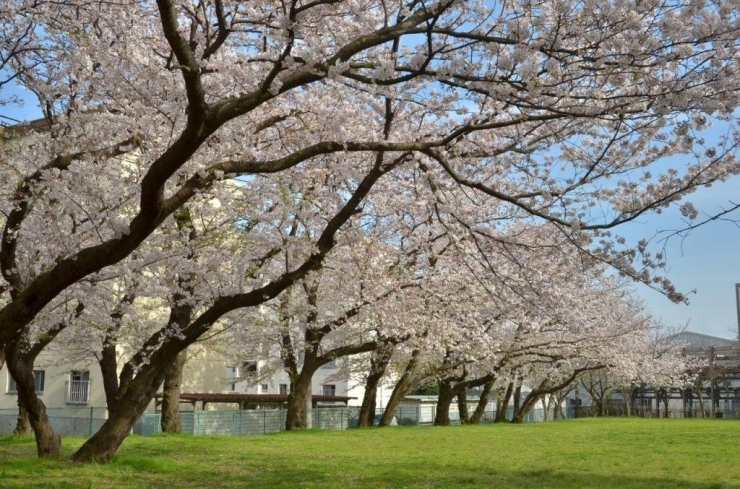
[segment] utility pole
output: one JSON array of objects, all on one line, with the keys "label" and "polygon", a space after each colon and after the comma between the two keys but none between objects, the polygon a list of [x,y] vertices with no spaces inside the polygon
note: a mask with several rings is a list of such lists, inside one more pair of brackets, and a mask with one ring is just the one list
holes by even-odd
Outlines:
[{"label": "utility pole", "polygon": [[713,420],[715,417],[715,354],[715,348],[713,345],[710,349],[709,368],[710,366],[710,397],[711,401],[710,408],[710,415]]},{"label": "utility pole", "polygon": [[735,287],[736,291],[736,303],[738,326],[738,339],[740,342],[740,283],[736,283]]}]

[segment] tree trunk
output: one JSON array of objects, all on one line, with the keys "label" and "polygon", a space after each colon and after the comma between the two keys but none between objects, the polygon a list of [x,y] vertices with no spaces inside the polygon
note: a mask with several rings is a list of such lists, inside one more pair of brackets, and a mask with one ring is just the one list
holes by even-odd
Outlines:
[{"label": "tree trunk", "polygon": [[543,399],[544,404],[543,417],[543,421],[549,421],[549,416],[553,402],[554,402],[554,395],[552,394],[548,396],[547,396],[546,400]]},{"label": "tree trunk", "polygon": [[365,391],[360,411],[358,423],[358,427],[373,427],[376,405],[378,385],[385,372],[390,361],[393,349],[393,345],[386,345],[384,344],[372,354],[370,365],[370,370],[365,383]]},{"label": "tree trunk", "polygon": [[495,378],[485,384],[476,408],[469,420],[469,424],[475,424],[479,423],[485,413],[485,409],[489,401],[490,395],[495,379]]},{"label": "tree trunk", "polygon": [[466,391],[463,389],[457,396],[457,402],[458,412],[461,424],[469,424],[470,418],[468,410],[467,395]]},{"label": "tree trunk", "polygon": [[152,397],[147,393],[141,393],[135,396],[130,394],[125,399],[120,401],[114,413],[110,416],[96,433],[84,443],[72,457],[73,462],[93,462],[104,463],[109,461],[118,449],[131,430],[138,417],[144,412]]},{"label": "tree trunk", "polygon": [[514,416],[520,409],[521,401],[521,394],[522,384],[519,380],[513,392],[513,406]]},{"label": "tree trunk", "polygon": [[[61,438],[55,434],[48,418],[44,403],[36,395],[33,365],[26,362],[21,351],[20,344],[16,341],[9,343],[5,351],[8,369],[16,382],[19,406],[23,406],[27,412],[29,421],[34,432],[36,440],[38,457],[47,458],[53,458],[58,457],[61,444]],[[22,417],[19,412],[19,423]]]},{"label": "tree trunk", "polygon": [[494,420],[495,423],[505,422],[507,421],[506,417],[508,409],[508,405],[513,391],[513,382],[510,382],[507,387],[505,392],[503,396],[497,398],[497,409],[496,416]]},{"label": "tree trunk", "polygon": [[[100,363],[108,410],[108,418],[97,432],[83,444],[71,459],[76,462],[107,462],[116,452],[130,432],[138,418],[143,414],[178,357],[192,342],[185,339],[163,337],[163,329],[147,340],[147,344],[164,341],[150,353],[144,348],[139,350],[123,367],[120,374],[116,377],[117,364],[115,351],[116,347],[115,334],[108,334],[104,342]],[[184,297],[178,293],[174,293],[167,326],[190,324],[192,306],[186,303],[179,304]],[[134,294],[127,295],[122,302],[130,302],[134,300]],[[122,314],[118,311],[111,316],[119,321]],[[188,213],[186,208],[181,212]]]},{"label": "tree trunk", "polygon": [[386,405],[379,423],[379,427],[390,426],[401,401],[408,391],[411,386],[410,382],[404,386],[400,385],[400,382],[396,384]]},{"label": "tree trunk", "polygon": [[705,409],[703,404],[702,391],[702,387],[700,386],[697,390],[697,396],[699,403],[701,417],[704,418],[706,417]]},{"label": "tree trunk", "polygon": [[512,420],[512,423],[523,423],[524,419],[527,415],[533,408],[539,399],[540,395],[536,395],[533,390],[525,399],[520,406],[516,407]]},{"label": "tree trunk", "polygon": [[455,394],[449,382],[443,381],[439,381],[439,392],[434,424],[436,426],[448,426],[450,423],[449,411]]},{"label": "tree trunk", "polygon": [[373,427],[377,398],[377,390],[379,379],[371,378],[376,376],[370,374],[366,382],[365,390],[359,414],[358,423],[358,427]]},{"label": "tree trunk", "polygon": [[631,414],[632,406],[632,388],[628,389],[620,389],[620,392],[624,401],[625,409],[625,413],[626,417],[630,417],[632,413]]},{"label": "tree trunk", "polygon": [[113,403],[108,399],[108,418],[97,432],[82,445],[72,457],[74,462],[107,462],[116,452],[133,427],[136,421],[145,411],[158,389],[162,385],[168,367],[175,358],[178,352],[160,357],[157,361],[153,360],[138,372],[135,378],[129,378],[130,364],[126,364],[121,374],[123,380]]},{"label": "tree trunk", "polygon": [[180,404],[179,399],[181,391],[182,376],[185,364],[187,360],[187,348],[178,354],[170,369],[168,371],[163,386],[163,392],[161,420],[162,433],[180,433],[182,429],[179,406]]},{"label": "tree trunk", "polygon": [[416,349],[412,353],[411,357],[404,370],[404,372],[396,384],[387,403],[379,424],[381,427],[390,425],[400,402],[410,389],[412,385],[412,376],[416,368],[420,354],[420,350]]},{"label": "tree trunk", "polygon": [[664,408],[664,418],[668,418],[669,414],[669,392],[670,391],[666,390],[662,400],[663,400]]},{"label": "tree trunk", "polygon": [[552,394],[552,406],[553,410],[552,412],[553,420],[562,419],[566,419],[566,415],[564,411],[564,407],[563,404],[567,403],[567,396],[571,389],[566,388],[557,392]]},{"label": "tree trunk", "polygon": [[106,337],[104,342],[99,361],[100,369],[103,381],[103,387],[105,394],[109,417],[113,415],[117,404],[119,382],[116,349],[116,341],[111,337]]},{"label": "tree trunk", "polygon": [[558,402],[556,407],[557,411],[561,418],[562,419],[566,419],[566,414],[565,410],[567,406],[567,394],[564,398],[558,397]]},{"label": "tree trunk", "polygon": [[606,417],[607,415],[606,401],[605,396],[602,396],[597,399],[598,416],[602,417]]},{"label": "tree trunk", "polygon": [[31,435],[33,431],[31,426],[28,412],[19,398],[17,403],[18,405],[18,414],[16,423],[16,427],[14,429],[13,434],[17,436],[24,436]]},{"label": "tree trunk", "polygon": [[311,384],[313,372],[306,369],[305,365],[295,382],[291,382],[290,391],[287,402],[286,430],[306,429],[308,425],[306,403],[311,401]]}]

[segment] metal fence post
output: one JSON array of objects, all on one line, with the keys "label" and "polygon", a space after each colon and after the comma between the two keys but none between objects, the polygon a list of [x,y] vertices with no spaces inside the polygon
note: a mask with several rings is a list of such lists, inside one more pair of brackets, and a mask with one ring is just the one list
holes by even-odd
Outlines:
[{"label": "metal fence post", "polygon": [[90,412],[89,427],[89,431],[88,436],[91,437],[92,435],[93,421],[94,407],[90,407]]},{"label": "metal fence post", "polygon": [[263,434],[266,434],[266,410],[263,409]]}]

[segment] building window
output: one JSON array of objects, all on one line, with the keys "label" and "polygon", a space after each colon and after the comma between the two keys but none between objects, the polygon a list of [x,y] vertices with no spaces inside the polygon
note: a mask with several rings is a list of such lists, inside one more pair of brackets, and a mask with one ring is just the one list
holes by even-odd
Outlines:
[{"label": "building window", "polygon": [[279,391],[280,395],[288,395],[288,385],[286,384],[280,384],[279,387]]},{"label": "building window", "polygon": [[228,366],[226,376],[227,390],[233,393],[236,389],[236,380],[238,376],[238,368],[235,366]]},{"label": "building window", "polygon": [[246,376],[250,374],[254,374],[258,373],[258,361],[246,361],[242,363],[241,370],[241,375]]},{"label": "building window", "polygon": [[267,393],[268,391],[268,384],[261,384],[260,392],[263,393]]},{"label": "building window", "polygon": [[70,379],[65,386],[65,402],[69,404],[87,404],[89,400],[90,386],[90,380],[89,371],[70,371]]},{"label": "building window", "polygon": [[45,371],[41,370],[36,370],[33,372],[34,374],[35,390],[36,394],[43,394],[44,390],[45,376]]},{"label": "building window", "polygon": [[332,384],[324,384],[326,385],[322,385],[322,395],[327,396],[335,396],[336,394],[336,386]]},{"label": "building window", "polygon": [[[44,389],[45,377],[45,370],[33,370],[34,377],[35,389],[36,394],[39,395],[43,394]],[[7,393],[12,394],[17,392],[17,385],[15,381],[12,377],[8,371],[8,386]]]}]

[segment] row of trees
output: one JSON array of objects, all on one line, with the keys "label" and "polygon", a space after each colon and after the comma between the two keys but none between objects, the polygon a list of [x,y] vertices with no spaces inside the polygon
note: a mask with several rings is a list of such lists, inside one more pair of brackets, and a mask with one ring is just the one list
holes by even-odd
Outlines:
[{"label": "row of trees", "polygon": [[603,267],[584,268],[582,263],[568,262],[567,254],[554,251],[549,254],[506,245],[509,266],[501,255],[496,276],[480,281],[484,271],[469,271],[470,262],[458,263],[462,255],[441,253],[426,275],[399,268],[399,261],[378,262],[379,246],[367,242],[355,247],[352,262],[343,261],[338,253],[328,257],[321,274],[310,281],[304,281],[243,320],[257,328],[241,329],[226,335],[237,359],[270,358],[254,382],[264,382],[277,370],[287,370],[291,383],[287,429],[305,427],[304,407],[310,392],[311,378],[320,367],[339,358],[351,356],[340,375],[364,383],[365,390],[359,426],[372,425],[378,385],[384,379],[396,385],[386,412],[389,422],[399,401],[420,383],[435,383],[439,395],[437,424],[449,424],[449,406],[455,397],[464,404],[466,390],[482,386],[478,417],[482,414],[492,392],[505,404],[525,384],[533,389],[517,411],[514,421],[521,421],[536,402],[577,383],[587,373],[594,372],[620,379],[623,386],[642,381],[657,385],[677,386],[687,383],[692,360],[682,354],[680,343],[667,340],[661,327],[641,312],[642,307],[617,280],[603,273]]},{"label": "row of trees", "polygon": [[[301,427],[301,387],[312,369],[347,353],[372,355],[373,372],[384,372],[383,363],[402,365],[400,380],[412,383],[417,371],[434,371],[445,400],[466,385],[513,390],[526,377],[543,393],[553,390],[576,372],[614,365],[637,343],[648,327],[618,290],[613,274],[641,281],[679,301],[685,298],[658,274],[663,257],[612,233],[616,226],[678,204],[689,219],[697,213],[681,196],[739,173],[732,116],[738,101],[738,7],[708,2],[519,2],[318,0],[314,1],[159,0],[155,2],[11,0],[0,5],[0,104],[15,104],[18,91],[36,96],[45,123],[8,130],[0,152],[1,273],[0,344],[35,432],[40,456],[54,456],[59,446],[33,388],[32,365],[39,352],[64,339],[93,348],[104,375],[110,417],[74,455],[74,461],[108,460],[190,345],[223,330],[257,346],[267,334],[280,343],[283,366],[290,373],[294,411],[288,422]],[[710,143],[700,137],[714,120],[727,126],[726,136]],[[296,360],[296,327],[306,351],[301,369]],[[665,159],[673,157],[680,169],[666,168]]]}]

